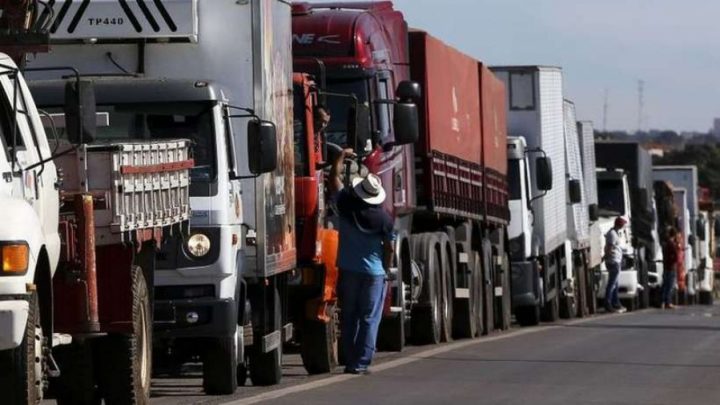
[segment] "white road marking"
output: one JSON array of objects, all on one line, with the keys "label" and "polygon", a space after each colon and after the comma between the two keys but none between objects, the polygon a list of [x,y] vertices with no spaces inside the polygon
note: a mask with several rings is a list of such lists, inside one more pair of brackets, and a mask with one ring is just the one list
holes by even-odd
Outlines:
[{"label": "white road marking", "polygon": [[[435,356],[444,353],[475,345],[546,331],[559,328],[564,325],[577,325],[599,319],[598,315],[586,318],[570,321],[559,324],[525,328],[503,334],[447,344],[423,351],[401,358],[384,362],[372,367],[373,373],[395,368]],[[225,405],[247,405],[275,399],[289,395],[314,389],[350,380],[356,378],[363,378],[359,375],[341,374],[310,382],[296,385],[244,398],[221,403]],[[644,312],[644,310],[618,314],[602,315],[602,319],[614,318]]]}]

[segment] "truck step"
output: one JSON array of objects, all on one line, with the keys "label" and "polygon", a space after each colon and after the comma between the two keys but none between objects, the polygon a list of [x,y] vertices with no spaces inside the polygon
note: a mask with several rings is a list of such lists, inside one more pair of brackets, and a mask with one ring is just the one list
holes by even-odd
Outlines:
[{"label": "truck step", "polygon": [[52,346],[54,347],[62,345],[66,345],[72,343],[72,337],[70,334],[54,333],[53,332]]},{"label": "truck step", "polygon": [[290,341],[292,339],[293,335],[294,328],[292,323],[287,323],[287,324],[283,326],[282,331],[283,329],[283,341],[286,342]]}]

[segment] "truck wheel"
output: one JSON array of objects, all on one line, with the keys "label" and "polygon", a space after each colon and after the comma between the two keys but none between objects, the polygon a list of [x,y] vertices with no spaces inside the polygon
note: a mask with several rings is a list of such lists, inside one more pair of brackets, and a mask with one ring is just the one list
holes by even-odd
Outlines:
[{"label": "truck wheel", "polygon": [[509,258],[506,254],[503,258],[503,265],[498,271],[499,285],[502,289],[502,297],[495,297],[495,301],[499,310],[496,311],[496,327],[500,330],[506,330],[510,328],[511,324],[511,313],[510,274],[511,271]]},{"label": "truck wheel", "polygon": [[575,264],[579,264],[576,274],[576,279],[577,281],[576,286],[577,288],[575,293],[577,298],[577,306],[575,315],[579,318],[583,318],[588,315],[587,290],[587,275],[588,271],[583,260],[584,255],[580,255]]},{"label": "truck wheel", "polygon": [[337,321],[337,313],[335,306],[331,306],[328,310],[331,319],[327,322],[308,320],[305,321],[302,328],[301,355],[304,367],[309,374],[318,374],[331,372],[338,364],[338,344]]},{"label": "truck wheel", "polygon": [[383,318],[381,322],[377,340],[377,344],[378,350],[400,352],[404,349],[405,343],[405,324],[406,318],[404,310],[393,317]]},{"label": "truck wheel", "polygon": [[[274,385],[280,383],[282,376],[282,337],[280,344],[274,349],[268,352],[263,352],[262,347],[262,334],[258,334],[250,351],[249,368],[250,377],[252,381],[253,385],[260,386]],[[282,318],[281,309],[281,302],[278,288],[274,287],[272,292],[273,298],[271,325],[272,331],[278,331],[281,327]],[[260,305],[257,306],[253,305],[254,308],[264,308]]]},{"label": "truck wheel", "polygon": [[586,274],[586,298],[588,313],[589,315],[593,315],[597,313],[597,291],[595,281],[594,269],[587,273]]},{"label": "truck wheel", "polygon": [[495,270],[492,261],[492,254],[488,243],[483,242],[482,247],[481,257],[483,285],[483,324],[483,333],[487,335],[491,334],[495,328],[494,304]]},{"label": "truck wheel", "polygon": [[50,379],[50,390],[57,400],[58,405],[100,405],[101,399],[95,383],[91,342],[75,343],[68,345],[59,346],[53,350],[53,356],[61,371],[60,377]]},{"label": "truck wheel", "polygon": [[539,324],[540,320],[540,310],[538,306],[523,306],[515,309],[515,313],[516,319],[519,324],[524,327],[531,326],[535,326]]},{"label": "truck wheel", "polygon": [[567,295],[569,294],[563,292],[560,300],[561,304],[560,311],[560,318],[565,319],[571,319],[575,317],[577,313],[578,309],[578,293],[579,295],[577,271],[575,269],[573,272],[573,280],[571,281],[572,287],[572,295]]},{"label": "truck wheel", "polygon": [[483,323],[485,306],[483,293],[484,289],[483,284],[483,277],[481,265],[481,261],[479,253],[475,251],[471,251],[471,256],[470,258],[474,268],[473,273],[473,277],[475,281],[475,299],[473,303],[476,328],[476,332],[475,336],[481,336],[484,332],[484,327]]},{"label": "truck wheel", "polygon": [[23,340],[17,348],[0,351],[0,368],[4,375],[0,379],[0,392],[4,397],[2,402],[10,404],[37,404],[43,399],[43,376],[44,360],[43,351],[44,341],[40,324],[40,313],[37,298],[37,292],[33,292],[30,297],[28,317]]},{"label": "truck wheel", "polygon": [[700,291],[699,294],[699,303],[702,305],[713,305],[713,297],[712,292],[706,291]]},{"label": "truck wheel", "polygon": [[453,339],[452,335],[453,323],[453,312],[454,290],[454,285],[452,275],[454,268],[453,263],[455,260],[454,255],[450,253],[447,243],[447,236],[442,233],[437,233],[441,242],[440,246],[441,250],[441,276],[442,280],[441,285],[442,330],[442,341],[450,343]]},{"label": "truck wheel", "polygon": [[635,311],[638,309],[638,300],[639,300],[638,296],[628,299],[621,299],[621,304],[626,308],[628,312]]},{"label": "truck wheel", "polygon": [[119,334],[112,334],[98,339],[95,354],[95,365],[98,371],[98,384],[102,396],[107,405],[124,404],[149,404],[151,378],[152,324],[149,294],[143,273],[140,267],[133,265],[131,269],[132,311],[133,331],[131,335]]},{"label": "truck wheel", "polygon": [[238,385],[237,376],[237,338],[234,336],[208,339],[203,360],[203,388],[206,394],[211,395],[228,395],[233,394],[236,390]]},{"label": "truck wheel", "polygon": [[556,322],[559,318],[559,296],[560,292],[558,291],[554,297],[550,301],[546,302],[544,307],[542,309],[541,317],[542,321],[547,322]]},{"label": "truck wheel", "polygon": [[413,340],[418,344],[435,344],[440,343],[442,322],[441,316],[442,294],[441,263],[439,253],[437,249],[437,238],[431,234],[422,234],[413,239],[413,248],[416,253],[412,256],[419,258],[421,263],[424,267],[424,278],[425,286],[423,286],[424,305],[415,305],[412,309],[411,325]]}]

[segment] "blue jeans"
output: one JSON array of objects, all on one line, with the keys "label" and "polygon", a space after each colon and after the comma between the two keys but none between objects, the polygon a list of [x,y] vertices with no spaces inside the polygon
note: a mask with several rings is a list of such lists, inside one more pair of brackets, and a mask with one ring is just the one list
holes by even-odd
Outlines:
[{"label": "blue jeans", "polygon": [[619,307],[621,306],[618,295],[618,281],[620,269],[620,263],[616,263],[607,261],[606,265],[608,273],[608,279],[605,296],[605,304],[606,308],[613,307]]},{"label": "blue jeans", "polygon": [[672,292],[677,274],[677,271],[666,271],[663,273],[662,296],[662,304],[672,304]]},{"label": "blue jeans", "polygon": [[382,315],[384,302],[385,284],[384,276],[375,276],[349,271],[344,271],[340,269],[339,296],[341,312],[341,336],[347,370],[367,369],[371,362],[375,351],[375,347],[378,330]]}]

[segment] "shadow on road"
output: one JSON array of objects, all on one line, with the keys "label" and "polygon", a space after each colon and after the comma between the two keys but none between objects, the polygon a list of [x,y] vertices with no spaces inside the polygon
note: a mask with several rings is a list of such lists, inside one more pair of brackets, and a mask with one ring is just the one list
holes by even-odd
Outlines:
[{"label": "shadow on road", "polygon": [[692,326],[688,325],[663,325],[641,324],[618,324],[588,323],[586,324],[574,324],[557,325],[559,326],[569,328],[603,329],[634,329],[657,330],[670,330],[675,331],[679,330],[694,331],[705,331],[716,332],[720,331],[720,326],[716,327],[712,326],[700,326],[696,325]]},{"label": "shadow on road", "polygon": [[424,360],[463,362],[492,363],[524,363],[547,364],[577,364],[600,365],[627,366],[652,367],[666,367],[689,368],[720,369],[720,364],[684,364],[662,363],[640,362],[607,361],[603,360],[562,360],[540,359],[512,359],[508,358],[504,359],[468,358],[457,358],[432,356],[424,358]]}]

